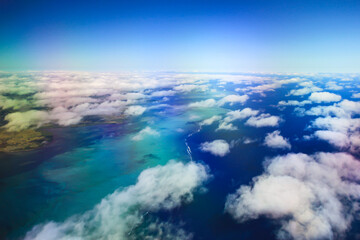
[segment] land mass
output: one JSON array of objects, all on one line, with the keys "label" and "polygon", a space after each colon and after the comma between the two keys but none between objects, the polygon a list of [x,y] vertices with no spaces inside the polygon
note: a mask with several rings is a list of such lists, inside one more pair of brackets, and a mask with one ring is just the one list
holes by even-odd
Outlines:
[{"label": "land mass", "polygon": [[0,151],[3,152],[12,152],[27,151],[32,150],[38,148],[43,145],[49,141],[51,137],[39,131],[38,131],[31,129],[25,129],[27,130],[16,131],[18,132],[13,132],[5,130],[0,131]]}]

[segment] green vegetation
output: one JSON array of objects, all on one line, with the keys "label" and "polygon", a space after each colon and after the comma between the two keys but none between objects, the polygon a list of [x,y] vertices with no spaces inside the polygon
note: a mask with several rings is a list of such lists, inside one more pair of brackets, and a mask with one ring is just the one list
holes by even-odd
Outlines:
[{"label": "green vegetation", "polygon": [[32,150],[38,148],[44,144],[49,140],[49,136],[45,136],[42,132],[36,131],[32,129],[27,129],[21,131],[15,132],[11,132],[4,130],[0,131],[0,151],[5,152],[10,152],[25,151]]}]

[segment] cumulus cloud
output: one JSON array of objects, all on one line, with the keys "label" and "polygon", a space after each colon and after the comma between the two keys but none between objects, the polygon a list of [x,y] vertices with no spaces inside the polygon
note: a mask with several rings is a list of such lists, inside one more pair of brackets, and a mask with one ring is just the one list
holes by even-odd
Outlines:
[{"label": "cumulus cloud", "polygon": [[271,148],[286,149],[290,149],[291,147],[291,143],[290,145],[289,140],[280,135],[280,131],[276,130],[276,131],[267,134],[265,138],[264,144],[269,147]]},{"label": "cumulus cloud", "polygon": [[196,90],[205,91],[208,87],[205,85],[186,84],[184,85],[175,86],[173,89],[176,91],[185,92],[190,92]]},{"label": "cumulus cloud", "polygon": [[218,115],[214,115],[216,116],[213,116],[200,122],[200,126],[209,125],[213,124],[215,122],[220,120],[221,118],[222,117]]},{"label": "cumulus cloud", "polygon": [[227,115],[225,119],[223,120],[226,122],[231,122],[236,120],[240,120],[253,116],[257,115],[259,112],[258,110],[254,110],[250,108],[245,108],[241,110],[239,110],[231,111],[226,114]]},{"label": "cumulus cloud", "polygon": [[230,145],[224,140],[219,139],[211,142],[205,142],[201,144],[200,149],[205,152],[209,152],[214,155],[217,156],[223,157],[229,153],[230,153]]},{"label": "cumulus cloud", "polygon": [[159,136],[160,134],[160,133],[153,129],[148,126],[146,127],[132,137],[133,142],[134,141],[138,141],[142,140],[147,136]]},{"label": "cumulus cloud", "polygon": [[299,101],[295,100],[289,100],[287,101],[279,101],[278,105],[281,106],[303,106],[309,104],[313,103],[312,102],[308,100]]},{"label": "cumulus cloud", "polygon": [[353,93],[352,96],[352,98],[360,98],[360,93]]},{"label": "cumulus cloud", "polygon": [[175,95],[176,91],[170,90],[163,90],[161,91],[156,91],[151,93],[151,97],[162,97],[171,96]]},{"label": "cumulus cloud", "polygon": [[238,128],[231,123],[223,121],[221,123],[220,121],[218,128],[217,127],[216,131],[222,130],[226,130],[231,131],[238,130]]},{"label": "cumulus cloud", "polygon": [[213,99],[208,99],[206,100],[200,101],[198,102],[190,103],[188,106],[192,108],[207,108],[212,107],[216,105],[216,101]]},{"label": "cumulus cloud", "polygon": [[216,130],[229,130],[231,131],[239,129],[231,123],[233,122],[233,121],[245,119],[251,116],[254,116],[258,114],[259,112],[258,110],[254,110],[250,108],[245,108],[241,110],[239,110],[231,111],[227,113],[225,118],[221,121],[220,120],[219,125],[217,129]]},{"label": "cumulus cloud", "polygon": [[3,127],[10,131],[18,131],[29,128],[37,128],[48,122],[49,122],[49,116],[47,112],[43,111],[33,110],[28,110],[30,111],[22,112],[16,112],[7,114],[4,119],[9,122]]},{"label": "cumulus cloud", "polygon": [[273,116],[269,114],[260,114],[262,115],[250,117],[246,122],[245,124],[250,126],[257,127],[273,127],[278,126],[281,120],[281,118],[277,116]]},{"label": "cumulus cloud", "polygon": [[141,106],[132,106],[128,107],[125,111],[124,114],[130,116],[137,116],[141,115],[145,112],[146,108]]},{"label": "cumulus cloud", "polygon": [[242,222],[264,216],[278,220],[281,227],[278,233],[278,237],[284,239],[292,238],[297,239],[333,239],[340,236],[346,232],[350,226],[357,209],[357,202],[360,197],[360,189],[359,180],[360,162],[348,153],[318,153],[311,156],[299,153],[276,157],[266,161],[264,173],[253,180],[250,186],[241,186],[235,193],[228,196],[225,206],[226,211],[232,215],[237,221]]},{"label": "cumulus cloud", "polygon": [[[137,183],[123,190],[118,190],[106,197],[91,210],[83,214],[73,216],[62,222],[50,222],[38,225],[26,234],[25,240],[72,239],[137,239],[132,234],[133,228],[144,222],[143,215],[148,212],[155,212],[161,210],[170,210],[184,203],[190,203],[193,199],[193,192],[200,187],[208,180],[209,176],[207,168],[203,165],[192,162],[186,164],[179,162],[171,161],[164,166],[159,166],[145,170],[138,177]],[[169,228],[169,224],[156,223],[148,225],[146,229],[150,232],[157,229],[161,230],[164,224]],[[177,231],[175,237],[187,237],[190,235]],[[175,239],[170,237],[166,239]]]},{"label": "cumulus cloud", "polygon": [[326,89],[331,90],[342,90],[343,88],[343,87],[339,85],[335,82],[333,81],[329,81],[331,82],[327,82],[326,87]]},{"label": "cumulus cloud", "polygon": [[360,137],[359,131],[360,127],[360,119],[356,118],[356,119],[349,118],[327,117],[321,117],[315,119],[312,123],[312,127],[322,129],[315,132],[315,136],[322,140],[328,141],[331,144],[339,148],[344,149],[348,149],[353,152],[358,152],[360,148],[360,141],[356,139]]},{"label": "cumulus cloud", "polygon": [[218,105],[221,106],[225,105],[227,103],[233,104],[236,103],[245,103],[249,98],[249,96],[247,95],[229,95],[224,97],[218,101]]},{"label": "cumulus cloud", "polygon": [[310,95],[309,100],[310,100],[317,103],[326,102],[337,102],[341,100],[341,96],[333,93],[327,92],[315,92]]},{"label": "cumulus cloud", "polygon": [[315,84],[311,81],[306,81],[308,82],[302,82],[298,85],[304,88],[294,89],[289,92],[289,95],[300,96],[309,94],[315,92],[322,91],[322,89],[314,85]]}]

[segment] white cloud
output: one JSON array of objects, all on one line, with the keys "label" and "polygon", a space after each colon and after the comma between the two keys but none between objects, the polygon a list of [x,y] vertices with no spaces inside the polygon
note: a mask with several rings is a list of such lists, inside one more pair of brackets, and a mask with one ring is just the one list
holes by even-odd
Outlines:
[{"label": "white cloud", "polygon": [[156,91],[151,93],[151,97],[162,97],[171,96],[175,95],[176,92],[172,90],[163,90],[161,91]]},{"label": "white cloud", "polygon": [[300,102],[296,100],[290,100],[286,101],[279,101],[278,105],[281,106],[303,106],[309,104],[313,103],[312,102],[308,100],[304,100]]},{"label": "white cloud", "polygon": [[276,130],[276,131],[267,134],[265,138],[264,144],[269,147],[272,148],[286,149],[290,149],[291,147],[291,146],[288,139],[285,138],[280,135],[280,131]]},{"label": "white cloud", "polygon": [[349,137],[345,134],[341,132],[332,131],[326,130],[317,130],[319,131],[315,131],[314,135],[320,139],[327,141],[331,144],[337,147],[341,148],[345,148],[349,146],[350,145],[350,141]]},{"label": "white cloud", "polygon": [[221,123],[220,121],[218,128],[217,127],[216,131],[222,130],[226,130],[231,131],[238,130],[238,128],[231,123],[223,121]]},{"label": "white cloud", "polygon": [[257,115],[259,112],[258,110],[254,110],[250,108],[245,108],[240,111],[240,110],[231,111],[227,113],[227,117],[223,120],[226,122],[231,122],[236,120],[240,120],[253,116]]},{"label": "white cloud", "polygon": [[327,82],[326,87],[326,89],[331,90],[342,90],[343,88],[343,87],[339,85],[335,82],[333,81],[329,81],[331,82]]},{"label": "white cloud", "polygon": [[352,96],[352,98],[360,98],[360,93],[353,93]]},{"label": "white cloud", "polygon": [[208,87],[205,85],[185,84],[187,85],[182,85],[176,86],[173,88],[175,91],[186,92],[190,92],[196,90],[205,91]]},{"label": "white cloud", "polygon": [[[145,213],[161,210],[169,210],[179,206],[183,203],[190,203],[193,199],[193,192],[206,182],[209,177],[206,166],[192,162],[185,164],[178,162],[171,161],[164,166],[158,166],[145,170],[139,175],[137,183],[123,190],[118,190],[104,198],[91,210],[83,214],[73,216],[62,222],[50,222],[36,226],[26,234],[25,240],[72,239],[127,239],[138,238],[132,235],[132,229],[142,223],[144,218]],[[175,239],[171,237],[185,237],[189,235],[182,232],[176,231],[175,235],[160,239]],[[160,223],[156,223],[145,226],[151,230],[158,229]]]},{"label": "white cloud", "polygon": [[350,118],[355,114],[360,114],[360,102],[356,102],[347,100],[343,100],[343,101],[334,104],[330,106],[320,106],[314,107],[304,113],[308,114],[306,115],[323,116],[334,116],[344,118]]},{"label": "white cloud", "polygon": [[200,101],[192,103],[191,103],[187,106],[194,108],[207,108],[212,107],[216,105],[216,101],[213,99],[208,99],[206,100]]},{"label": "white cloud", "polygon": [[221,118],[222,117],[218,115],[214,115],[216,116],[213,116],[200,122],[200,126],[209,125],[213,124],[215,122],[220,120]]},{"label": "white cloud", "polygon": [[281,118],[277,116],[273,116],[269,114],[260,114],[262,115],[250,117],[246,122],[245,124],[250,126],[257,127],[273,127],[278,126],[281,120]]},{"label": "white cloud", "polygon": [[137,116],[141,115],[145,112],[146,108],[141,106],[132,106],[128,107],[125,111],[124,114],[130,116]]},{"label": "white cloud", "polygon": [[295,89],[291,90],[289,94],[289,95],[300,96],[309,94],[315,92],[322,91],[322,89],[318,87],[317,87],[311,82],[304,82],[299,84],[299,85],[304,87],[305,88]]},{"label": "white cloud", "polygon": [[147,126],[135,135],[132,138],[133,141],[139,141],[144,139],[144,137],[149,136],[159,136],[160,134],[160,133],[153,129]]},{"label": "white cloud", "polygon": [[333,93],[327,92],[315,92],[310,95],[309,100],[310,100],[317,103],[326,102],[337,102],[341,100],[341,96]]},{"label": "white cloud", "polygon": [[245,103],[249,98],[249,96],[247,95],[229,95],[224,97],[218,101],[219,106],[222,106],[226,104],[227,103],[233,104],[236,103]]},{"label": "white cloud", "polygon": [[48,122],[49,122],[49,116],[47,112],[43,111],[33,110],[28,110],[30,111],[22,112],[16,112],[7,114],[4,119],[9,122],[3,127],[10,131],[18,131],[29,128],[36,128],[40,127]]},{"label": "white cloud", "polygon": [[205,152],[209,152],[214,155],[222,157],[230,153],[230,145],[224,140],[222,140],[218,139],[220,140],[215,140],[211,142],[205,142],[201,144],[200,149]]},{"label": "white cloud", "polygon": [[343,149],[348,149],[352,152],[358,152],[360,149],[360,142],[358,139],[360,136],[359,132],[360,126],[360,119],[329,117],[319,118],[315,119],[312,123],[312,127],[316,128],[323,129],[315,132],[315,136],[322,140],[324,140],[328,142],[336,147]]},{"label": "white cloud", "polygon": [[333,239],[342,235],[348,230],[358,207],[357,202],[360,198],[360,189],[359,180],[360,162],[351,155],[344,153],[319,153],[312,156],[304,154],[288,154],[284,156],[280,156],[267,160],[264,173],[260,176],[254,178],[250,186],[241,186],[235,193],[228,196],[225,208],[237,221],[242,222],[262,216],[279,220],[281,227],[278,233],[278,237],[284,239]]},{"label": "white cloud", "polygon": [[240,111],[240,110],[231,111],[226,114],[227,116],[220,122],[218,128],[215,130],[229,130],[231,131],[239,129],[231,123],[232,121],[245,119],[246,118],[257,115],[259,112],[258,110],[254,110],[250,108],[245,108]]}]

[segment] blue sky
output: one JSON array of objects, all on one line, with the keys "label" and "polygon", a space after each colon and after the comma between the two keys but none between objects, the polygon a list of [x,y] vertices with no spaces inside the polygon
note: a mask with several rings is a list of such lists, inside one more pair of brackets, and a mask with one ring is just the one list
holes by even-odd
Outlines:
[{"label": "blue sky", "polygon": [[20,1],[0,0],[0,70],[83,70],[87,71],[158,70],[192,71],[273,72],[360,72],[360,1],[255,1],[187,1],[66,1]]}]

